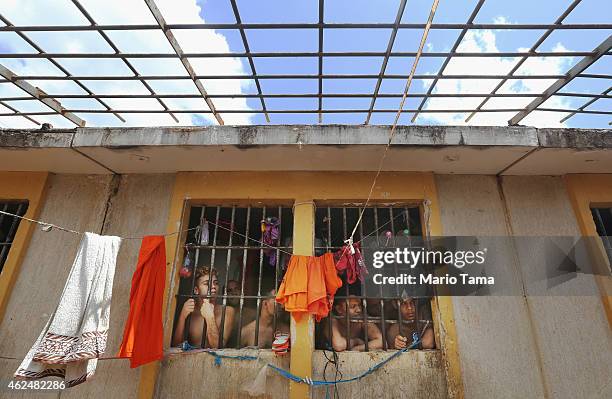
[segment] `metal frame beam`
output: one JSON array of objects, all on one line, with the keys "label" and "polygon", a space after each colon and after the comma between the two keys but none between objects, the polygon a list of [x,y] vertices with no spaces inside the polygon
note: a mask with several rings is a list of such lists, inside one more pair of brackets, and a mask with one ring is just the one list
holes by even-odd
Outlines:
[{"label": "metal frame beam", "polygon": [[[167,29],[176,30],[213,29],[218,30],[252,29],[386,29],[394,29],[395,23],[243,23],[239,24],[225,23],[202,23],[200,24],[167,24]],[[4,26],[0,27],[0,31],[23,32],[31,31],[40,32],[63,31],[87,31],[106,30],[110,31],[133,30],[152,30],[159,29],[159,25],[151,24],[109,24],[96,26],[78,25],[68,25]],[[477,23],[470,26],[469,29],[490,30],[545,30],[549,29],[560,30],[597,30],[612,29],[612,24],[606,23],[585,23],[563,24],[558,23],[548,24],[511,24]],[[429,29],[436,30],[462,30],[466,28],[467,23],[433,23]],[[399,23],[398,29],[411,29],[422,30],[427,25],[423,23]]]},{"label": "metal frame beam", "polygon": [[564,78],[558,80],[543,92],[543,96],[536,99],[529,104],[521,111],[508,121],[509,126],[516,125],[529,114],[536,109],[558,91],[574,79],[578,75],[595,62],[608,51],[612,48],[612,35],[611,35],[593,50],[593,55],[585,57],[570,69]]},{"label": "metal frame beam", "polygon": [[[250,67],[253,75],[253,79],[255,83],[257,91],[260,97],[259,97],[266,121],[270,123],[269,115],[266,111],[266,106],[262,92],[259,80],[254,63],[253,59],[250,55],[251,51],[248,42],[244,28],[239,28],[240,33],[242,40],[247,56]],[[242,24],[240,14],[235,0],[230,0],[233,11],[237,24]]]},{"label": "metal frame beam", "polygon": [[222,118],[217,112],[215,107],[202,83],[196,78],[194,70],[178,42],[171,31],[168,27],[164,18],[153,0],[144,0],[165,36],[183,65],[189,75],[207,104],[215,118],[220,125],[224,125],[224,122]]},{"label": "metal frame beam", "polygon": [[365,121],[366,126],[369,123],[382,82],[385,73],[389,58],[393,48],[401,20],[403,16],[407,2],[407,0],[400,0],[400,2],[396,16],[393,29],[392,29],[383,60],[370,105],[368,114]]},{"label": "metal frame beam", "polygon": [[[529,50],[527,54],[531,55],[537,54],[536,53],[537,48],[555,31],[552,29],[548,29],[536,42]],[[566,17],[575,9],[582,0],[574,0],[557,19],[554,24],[561,24]],[[512,76],[524,63],[528,58],[527,56],[523,56],[513,67],[509,73]],[[498,83],[491,93],[494,94],[506,83],[506,78]],[[479,110],[488,102],[489,98],[485,98],[476,108],[476,110]],[[465,122],[469,122],[474,115],[475,115],[477,111],[472,113],[466,118]]]},{"label": "metal frame beam", "polygon": [[[418,110],[422,110],[427,100],[429,95],[431,94],[442,75],[445,69],[449,63],[451,59],[455,54],[464,37],[467,33],[469,29],[469,26],[473,25],[473,22],[481,8],[484,4],[485,0],[479,0],[477,4],[471,14],[467,22],[466,26],[461,32],[457,38],[453,46],[450,51],[450,53],[445,59],[443,63],[440,68],[436,77],[431,84],[428,89],[427,94],[422,100],[418,107]],[[413,124],[418,116],[419,111],[416,111],[411,119],[411,121]]]},{"label": "metal frame beam", "polygon": [[[71,122],[80,127],[84,127],[87,123],[77,116],[67,110],[56,100],[48,96],[45,92],[23,80],[13,80],[17,75],[4,66],[0,64],[0,75],[9,80],[13,81],[14,84],[22,90],[41,102],[54,111],[67,119]],[[22,114],[25,115],[28,113],[18,113],[14,115]],[[41,94],[45,94],[45,97],[41,97]]]}]

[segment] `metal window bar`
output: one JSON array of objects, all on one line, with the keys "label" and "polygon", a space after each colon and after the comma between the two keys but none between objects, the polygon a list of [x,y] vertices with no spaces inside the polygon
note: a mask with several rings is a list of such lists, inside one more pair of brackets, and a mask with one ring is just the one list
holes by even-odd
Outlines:
[{"label": "metal window bar", "polygon": [[[196,219],[192,216],[190,226],[194,227],[199,226],[199,231],[189,238],[196,241],[185,244],[185,256],[190,256],[192,249],[194,253],[193,274],[189,281],[189,293],[183,290],[188,287],[184,285],[177,297],[185,299],[194,298],[201,300],[215,298],[215,306],[221,305],[221,322],[219,326],[219,338],[218,347],[232,346],[232,342],[224,343],[225,328],[228,300],[237,300],[239,304],[237,322],[239,328],[231,333],[237,336],[236,348],[241,348],[241,332],[243,327],[244,309],[247,304],[246,300],[256,302],[254,317],[251,321],[255,323],[255,345],[260,347],[259,326],[259,319],[263,301],[274,297],[267,292],[262,292],[264,279],[268,279],[263,271],[264,251],[267,247],[260,243],[255,244],[256,241],[261,241],[261,237],[257,235],[252,226],[256,219],[259,225],[259,215],[270,216],[267,207],[241,207],[233,206],[206,206],[192,207],[192,215],[197,215]],[[228,287],[232,263],[232,251],[242,251],[243,255],[242,264],[236,266],[242,269],[240,279],[240,295],[229,294]],[[254,295],[247,295],[249,290],[246,277],[247,261],[249,251],[258,251],[260,260],[259,269],[254,271],[259,273],[254,290]],[[195,293],[196,282],[196,271],[203,265],[208,266],[210,271],[208,275],[208,292]],[[280,251],[291,252],[292,246],[275,246],[277,256],[274,274],[274,284],[269,284],[270,287],[278,288],[280,269]],[[277,208],[279,221],[279,239],[282,240],[283,231],[287,229],[292,221],[286,218],[283,226],[283,213],[289,209],[279,205]],[[204,222],[214,220],[210,225],[210,239],[208,244],[201,244],[201,235],[204,230]],[[224,284],[216,293],[212,294],[213,275],[215,271]],[[208,341],[205,323],[202,334],[201,347],[213,346]],[[230,214],[230,228],[221,225],[225,214]],[[277,329],[278,310],[274,308],[273,331]],[[220,262],[224,251],[227,257]],[[240,238],[245,236],[250,237],[241,242]],[[225,265],[225,271],[220,267],[221,263]],[[222,232],[227,233],[227,238],[221,235]],[[238,228],[237,225],[244,226],[244,229]],[[210,259],[204,254],[210,253]],[[187,327],[186,331],[187,335],[190,331]],[[202,250],[206,251],[203,255]]]},{"label": "metal window bar", "polygon": [[[22,31],[16,31],[16,34],[21,38],[29,45],[33,48],[40,54],[44,55],[47,53],[32,40]],[[71,73],[67,70],[58,62],[52,57],[44,57],[49,61],[64,74],[66,79],[71,77]],[[121,121],[125,123],[127,121],[117,113],[113,111],[111,107],[99,98],[95,98],[97,102],[103,106],[107,110]],[[95,95],[86,85],[76,79],[75,83],[90,95]],[[7,18],[0,14],[0,20],[6,24],[5,28],[14,26]]]},{"label": "metal window bar", "polygon": [[[2,270],[7,258],[17,230],[20,223],[21,219],[16,217],[10,217],[4,214],[0,214],[0,274]],[[11,201],[9,202],[0,203],[3,211],[23,216],[26,212],[28,207],[28,201],[19,202]]]},{"label": "metal window bar", "polygon": [[[236,344],[236,348],[240,348],[241,342],[242,321],[243,317],[244,295],[246,272],[247,257],[248,251],[246,247],[243,251],[243,260],[241,278],[241,290],[239,308],[239,314]],[[246,219],[246,237],[249,237],[251,210],[251,206],[248,206],[247,210]],[[247,239],[245,237],[245,245],[248,245]]]},{"label": "metal window bar", "polygon": [[[218,235],[219,224],[218,224],[221,206],[216,206],[216,213],[213,236],[211,253],[210,270],[208,278],[208,290],[207,295],[210,297],[211,293],[214,270],[216,250],[217,250],[216,246]],[[202,347],[205,348],[207,343],[207,325],[208,324],[204,323],[202,337]],[[217,347],[219,348],[223,347],[223,342],[222,337],[217,338],[222,342],[217,342]]]},{"label": "metal window bar", "polygon": [[[264,245],[262,239],[259,246],[259,275],[257,287],[257,294],[255,328],[255,346],[259,346],[259,325],[260,321],[261,301],[261,287],[263,266],[264,256]],[[262,221],[266,220],[266,207],[264,206],[262,210]]]},{"label": "metal window bar", "polygon": [[[395,295],[383,295],[381,290],[376,296],[369,296],[365,289],[367,285],[358,283],[362,293],[356,296],[362,304],[363,308],[363,313],[360,320],[365,323],[375,323],[382,327],[381,332],[383,336],[383,349],[390,349],[392,345],[387,336],[387,331],[391,324],[399,323],[400,333],[406,325],[411,325],[422,334],[422,328],[428,323],[432,323],[426,311],[423,315],[421,301],[430,298],[420,294],[413,296],[415,303],[415,320],[403,320],[401,314],[401,294],[397,286]],[[377,243],[377,247],[381,247],[380,237],[387,230],[392,231],[392,241],[383,243],[389,249],[397,248],[396,235],[403,234],[403,230],[409,229],[410,233],[417,233],[421,225],[417,220],[410,221],[419,215],[418,208],[414,207],[378,206],[369,206],[365,211],[363,220],[358,229],[358,233],[355,238],[363,243],[368,236]],[[315,250],[335,251],[342,249],[342,241],[351,223],[356,222],[359,208],[351,207],[326,207],[317,212],[316,226],[315,231],[320,232],[319,223],[327,225],[327,241],[320,246],[315,246]],[[332,319],[343,319],[346,324],[346,331],[347,351],[351,346],[350,323],[356,320],[350,320],[347,313],[341,316],[336,314],[332,311],[325,324],[320,327],[326,328],[327,336],[323,348],[331,344],[332,332]],[[354,296],[353,288],[345,284],[343,295],[336,295],[337,301],[343,301],[348,305],[349,297]],[[388,311],[384,310],[394,302],[398,305],[398,318],[388,319]],[[368,300],[380,304],[380,315],[372,316],[368,309]],[[370,249],[368,246],[362,246],[362,253],[365,259]],[[368,345],[367,328],[364,332],[366,350],[370,350]],[[334,223],[334,217],[342,219],[340,224]],[[416,211],[417,215],[412,215],[411,211]],[[411,229],[412,221],[415,226]]]},{"label": "metal window bar", "polygon": [[[395,248],[397,246],[396,237],[395,218],[393,210],[393,207],[389,207],[389,215],[392,238],[393,238],[392,243]],[[401,300],[396,300],[398,319],[398,323],[399,334],[402,334],[403,330],[403,322],[401,312]],[[394,271],[396,276],[400,275],[399,274],[397,263],[394,262]],[[395,286],[397,298],[401,298],[401,294],[399,290],[399,286],[397,285]],[[408,218],[405,220],[409,220]]]},{"label": "metal window bar", "polygon": [[[363,312],[362,316],[363,316],[364,334],[364,338],[365,352],[369,351],[369,342],[367,325],[368,321],[367,304],[367,299],[363,298],[363,295],[366,291],[366,283],[364,280],[361,285],[361,292],[362,296],[361,300],[361,304],[363,308]],[[359,223],[359,237],[360,241],[364,236],[363,231],[363,223]],[[362,255],[365,256],[366,248],[362,246]],[[357,207],[357,213],[359,210]]]},{"label": "metal window bar", "polygon": [[[280,262],[281,256],[279,247],[276,250],[275,274],[274,291],[275,296],[278,292],[279,282],[279,272]],[[279,229],[279,236],[282,240],[282,233],[283,235],[282,226],[282,207],[280,206],[278,207]],[[275,302],[273,318],[273,331],[276,332],[277,330],[277,316],[278,307]],[[283,243],[279,241],[279,245],[283,245]]]},{"label": "metal window bar", "polygon": [[[386,330],[384,321],[386,316],[385,313],[384,300],[380,299],[381,313],[381,332],[383,339],[383,349],[386,350],[387,348]],[[375,206],[373,209],[374,211],[374,215],[375,231],[379,231],[378,207]],[[376,239],[377,247],[381,248],[380,247],[380,239],[379,241],[380,234],[376,233]],[[382,285],[379,285],[379,291],[381,298],[383,297]]]},{"label": "metal window bar", "polygon": [[[222,310],[221,321],[219,331],[219,338],[221,342],[220,348],[225,346],[224,338],[223,340],[225,330],[226,310],[227,306],[228,288],[230,269],[231,255],[231,249],[228,249],[226,256],[226,263],[225,276],[222,294],[223,294],[222,305]],[[235,225],[235,219],[236,207],[232,205],[231,211],[230,228]],[[232,248],[232,243],[234,234],[229,233],[228,246]]]}]

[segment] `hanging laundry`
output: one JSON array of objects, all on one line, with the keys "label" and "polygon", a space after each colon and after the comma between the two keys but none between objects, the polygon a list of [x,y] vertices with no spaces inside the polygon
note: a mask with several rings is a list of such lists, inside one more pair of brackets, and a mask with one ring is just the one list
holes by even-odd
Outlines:
[{"label": "hanging laundry", "polygon": [[300,320],[303,315],[309,313],[314,315],[318,322],[328,315],[333,303],[333,297],[343,282],[338,278],[334,265],[333,254],[327,253],[320,257],[293,255],[289,261],[289,265],[276,297],[276,301],[284,305],[285,310],[291,313],[296,321]]},{"label": "hanging laundry", "polygon": [[200,241],[200,245],[204,245],[204,246],[209,244],[209,225],[208,221],[204,221],[201,232]]},{"label": "hanging laundry", "polygon": [[132,285],[130,293],[130,309],[124,331],[123,339],[118,356],[130,359],[130,367],[133,368],[163,358],[163,336],[162,307],[165,288],[166,268],[165,241],[164,236],[145,236],[142,241],[137,266],[132,278]]},{"label": "hanging laundry", "polygon": [[92,233],[85,233],[82,239],[59,302],[38,338],[15,373],[15,378],[36,379],[52,376],[63,378],[67,387],[75,386],[89,379],[95,372],[98,358],[104,353],[107,341],[112,290],[117,256],[121,241],[121,237],[103,236]]},{"label": "hanging laundry", "polygon": [[[269,246],[277,246],[280,235],[279,233],[280,220],[276,217],[268,217],[261,221],[262,241],[265,244]],[[276,249],[272,248],[266,248],[263,253],[268,257],[269,263],[272,267],[276,265],[276,255],[277,257]]]},{"label": "hanging laundry", "polygon": [[368,274],[360,249],[360,243],[349,244],[349,243],[336,252],[335,256],[337,260],[336,264],[336,268],[339,273],[346,271],[347,284],[354,284],[358,278],[362,283],[365,275]]},{"label": "hanging laundry", "polygon": [[186,246],[186,252],[184,260],[183,265],[179,271],[179,274],[181,278],[189,278],[192,276],[193,270],[191,266],[191,261],[189,248],[190,247]]},{"label": "hanging laundry", "polygon": [[333,253],[327,253],[319,257],[312,257],[309,263],[308,284],[308,312],[314,315],[317,322],[328,316],[329,312],[332,308],[335,294],[338,288],[342,287],[342,280],[338,277],[334,262]]}]

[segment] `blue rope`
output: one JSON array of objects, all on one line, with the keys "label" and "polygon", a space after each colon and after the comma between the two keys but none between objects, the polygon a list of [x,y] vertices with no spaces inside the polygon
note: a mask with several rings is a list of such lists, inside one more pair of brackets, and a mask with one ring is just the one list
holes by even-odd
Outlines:
[{"label": "blue rope", "polygon": [[[305,383],[314,386],[327,386],[339,383],[346,383],[359,380],[376,371],[392,360],[409,350],[417,346],[420,342],[420,340],[415,340],[411,345],[401,350],[399,350],[379,363],[369,368],[364,372],[356,376],[347,379],[343,379],[335,381],[331,381],[313,380],[307,377],[303,378],[297,376],[288,371],[278,367],[270,363],[265,364],[280,375],[292,381],[299,383]],[[220,354],[214,351],[206,351],[203,353],[207,353],[215,357],[215,366],[221,366],[223,359],[248,360],[257,360],[258,357],[247,355],[230,355]]]}]

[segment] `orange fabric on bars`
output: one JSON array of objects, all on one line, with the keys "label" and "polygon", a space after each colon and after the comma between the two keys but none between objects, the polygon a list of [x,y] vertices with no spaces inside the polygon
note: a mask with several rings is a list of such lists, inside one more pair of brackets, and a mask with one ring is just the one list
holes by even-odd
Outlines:
[{"label": "orange fabric on bars", "polygon": [[130,308],[124,331],[123,339],[118,356],[130,359],[130,367],[134,368],[153,361],[163,359],[163,336],[162,307],[165,288],[166,268],[165,236],[144,236],[141,246],[137,266],[132,278],[132,284],[130,294]]},{"label": "orange fabric on bars", "polygon": [[301,315],[308,312],[308,264],[310,260],[311,256],[296,255],[292,255],[289,262],[288,267],[276,297],[276,301],[284,306],[285,310],[291,313],[298,322],[301,318]]},{"label": "orange fabric on bars", "polygon": [[317,322],[327,316],[331,308],[336,290],[342,285],[342,281],[337,275],[332,253],[328,253],[320,257],[293,255],[290,260],[287,271],[284,277],[275,300],[284,305],[285,310],[291,313],[296,321],[300,320],[303,315],[309,313],[314,315]]}]

